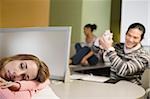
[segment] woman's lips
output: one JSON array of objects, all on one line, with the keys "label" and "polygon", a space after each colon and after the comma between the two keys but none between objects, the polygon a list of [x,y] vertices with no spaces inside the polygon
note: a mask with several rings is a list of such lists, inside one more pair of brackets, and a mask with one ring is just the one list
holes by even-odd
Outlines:
[{"label": "woman's lips", "polygon": [[6,72],[4,76],[4,77],[6,80],[10,80],[9,72]]}]

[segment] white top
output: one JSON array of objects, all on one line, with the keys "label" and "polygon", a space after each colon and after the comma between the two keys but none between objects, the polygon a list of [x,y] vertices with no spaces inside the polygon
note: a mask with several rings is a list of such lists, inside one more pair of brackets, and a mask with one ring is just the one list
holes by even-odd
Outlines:
[{"label": "white top", "polygon": [[137,85],[130,82],[125,81],[121,81],[115,84],[103,83],[92,82],[88,81],[75,80],[69,83],[63,83],[55,85],[51,85],[52,88],[56,94],[58,96],[62,99],[135,99],[140,98],[144,96],[145,92],[144,88],[141,88],[143,87]]}]

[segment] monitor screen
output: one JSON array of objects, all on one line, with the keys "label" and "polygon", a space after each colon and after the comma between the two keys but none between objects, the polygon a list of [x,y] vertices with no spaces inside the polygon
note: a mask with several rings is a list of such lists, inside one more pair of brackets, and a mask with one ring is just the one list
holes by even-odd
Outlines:
[{"label": "monitor screen", "polygon": [[67,69],[68,71],[68,62],[70,50],[70,45],[71,31],[71,27],[34,27],[32,28],[6,28],[0,29],[0,57],[4,57],[13,55],[18,54],[31,54],[35,55],[45,62],[48,65],[51,76],[51,79],[65,80]]}]

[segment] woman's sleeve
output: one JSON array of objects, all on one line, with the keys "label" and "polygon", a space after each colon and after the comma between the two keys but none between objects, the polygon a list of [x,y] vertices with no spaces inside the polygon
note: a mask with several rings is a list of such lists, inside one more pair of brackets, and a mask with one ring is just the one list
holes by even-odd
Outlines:
[{"label": "woman's sleeve", "polygon": [[16,82],[20,84],[20,88],[19,91],[27,90],[32,91],[40,90],[44,88],[45,87],[50,84],[50,80],[48,78],[44,83],[40,83],[40,82],[34,80],[30,81],[18,81]]},{"label": "woman's sleeve", "polygon": [[0,88],[0,99],[31,99],[32,95],[36,92],[32,91],[12,91],[7,88],[3,89]]}]

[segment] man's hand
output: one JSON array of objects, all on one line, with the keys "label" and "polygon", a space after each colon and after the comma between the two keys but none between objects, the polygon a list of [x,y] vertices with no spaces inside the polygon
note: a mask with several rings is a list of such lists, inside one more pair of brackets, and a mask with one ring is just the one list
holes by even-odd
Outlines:
[{"label": "man's hand", "polygon": [[99,40],[101,47],[102,45],[103,49],[107,50],[108,49],[112,47],[113,41],[112,39],[106,39],[103,35],[102,38],[101,36]]}]

